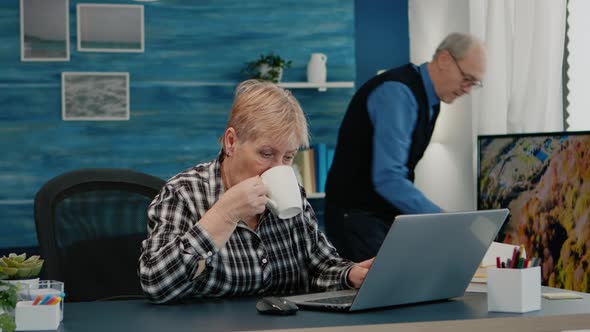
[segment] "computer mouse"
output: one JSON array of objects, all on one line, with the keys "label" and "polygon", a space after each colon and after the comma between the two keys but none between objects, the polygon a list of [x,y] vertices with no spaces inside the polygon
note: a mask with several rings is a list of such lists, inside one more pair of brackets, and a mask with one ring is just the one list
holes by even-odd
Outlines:
[{"label": "computer mouse", "polygon": [[278,315],[293,315],[297,312],[299,308],[295,303],[290,301],[283,298],[275,297],[265,297],[260,300],[256,303],[256,308],[261,314]]}]

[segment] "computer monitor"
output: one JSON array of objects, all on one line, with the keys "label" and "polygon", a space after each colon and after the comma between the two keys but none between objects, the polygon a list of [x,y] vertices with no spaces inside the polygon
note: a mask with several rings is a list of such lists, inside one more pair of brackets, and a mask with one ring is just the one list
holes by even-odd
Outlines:
[{"label": "computer monitor", "polygon": [[509,208],[511,212],[510,218],[501,229],[497,240],[506,243],[525,245],[528,256],[537,256],[542,258],[542,280],[544,285],[590,293],[590,132],[553,132],[547,133],[478,136],[478,209],[484,210],[488,209]]}]

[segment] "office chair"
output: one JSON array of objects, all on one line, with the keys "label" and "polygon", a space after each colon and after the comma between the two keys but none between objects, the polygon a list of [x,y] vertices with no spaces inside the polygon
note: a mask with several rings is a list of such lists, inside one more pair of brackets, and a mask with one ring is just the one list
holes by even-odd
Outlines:
[{"label": "office chair", "polygon": [[125,169],[83,169],[67,172],[48,181],[36,194],[34,203],[35,221],[41,256],[45,261],[41,276],[46,279],[65,281],[66,301],[89,301],[136,297],[143,295],[137,274],[137,269],[141,243],[147,236],[147,207],[154,197],[165,184],[164,180],[147,174]]}]

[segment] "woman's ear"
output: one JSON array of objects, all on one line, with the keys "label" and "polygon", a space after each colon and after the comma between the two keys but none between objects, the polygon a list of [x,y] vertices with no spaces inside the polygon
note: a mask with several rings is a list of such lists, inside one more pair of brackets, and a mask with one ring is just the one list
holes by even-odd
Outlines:
[{"label": "woman's ear", "polygon": [[228,127],[230,128],[227,128],[224,134],[223,143],[225,155],[229,157],[230,156],[234,153],[235,147],[237,143],[237,136],[234,128],[232,127]]}]

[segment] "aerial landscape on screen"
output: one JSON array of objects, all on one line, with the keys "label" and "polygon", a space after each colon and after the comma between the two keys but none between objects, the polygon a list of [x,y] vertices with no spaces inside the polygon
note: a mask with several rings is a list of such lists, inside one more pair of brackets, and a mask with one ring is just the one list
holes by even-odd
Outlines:
[{"label": "aerial landscape on screen", "polygon": [[509,208],[511,212],[510,220],[504,225],[498,239],[505,243],[524,244],[528,257],[542,257],[542,280],[544,285],[586,292],[590,290],[590,158],[590,133],[554,133],[545,135],[479,136],[478,209]]}]

